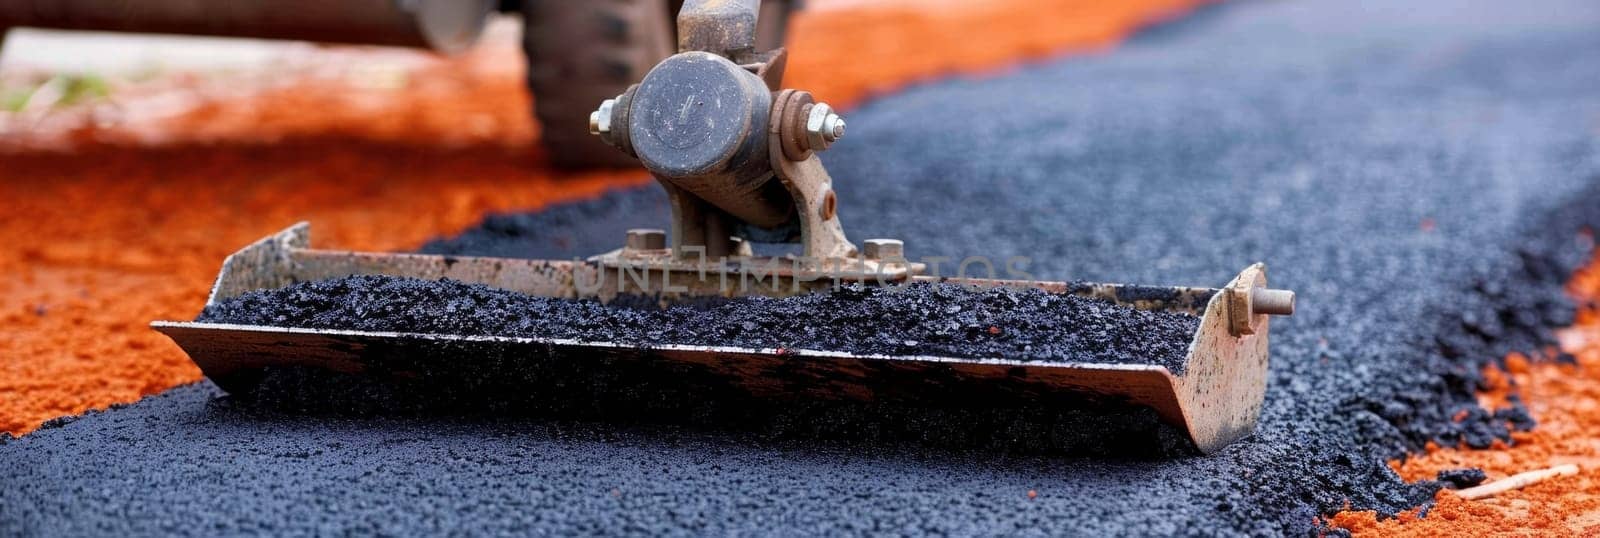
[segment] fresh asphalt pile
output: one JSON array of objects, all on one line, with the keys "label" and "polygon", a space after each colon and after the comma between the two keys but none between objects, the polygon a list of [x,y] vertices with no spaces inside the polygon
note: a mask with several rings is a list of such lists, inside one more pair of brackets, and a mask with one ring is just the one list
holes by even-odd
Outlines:
[{"label": "fresh asphalt pile", "polygon": [[597,302],[536,297],[475,284],[375,276],[353,276],[249,293],[207,308],[198,321],[254,325],[395,332],[551,338],[630,344],[673,344],[840,351],[861,354],[910,354],[967,358],[1004,358],[1027,361],[1157,364],[1181,375],[1189,344],[1199,326],[1199,317],[1182,312],[1138,310],[1104,300],[1001,287],[973,290],[954,284],[914,284],[894,289],[847,284],[836,290],[787,298],[745,297],[709,305],[693,304],[662,309],[610,307]]},{"label": "fresh asphalt pile", "polygon": [[[1591,248],[1580,232],[1600,224],[1599,96],[1600,5],[1577,0],[1518,3],[1421,1],[1390,7],[1318,1],[1233,4],[1151,32],[1113,53],[1034,66],[993,78],[942,82],[884,98],[849,114],[851,135],[823,157],[836,181],[844,223],[853,236],[905,238],[910,256],[1028,256],[1035,278],[1215,286],[1252,261],[1269,261],[1273,284],[1301,294],[1297,316],[1273,323],[1271,382],[1257,435],[1213,455],[1162,458],[1072,457],[907,443],[895,438],[813,440],[763,429],[675,423],[270,411],[221,398],[209,384],[180,388],[131,406],[60,423],[0,447],[0,533],[315,533],[352,532],[755,533],[776,527],[807,533],[1300,534],[1314,533],[1318,515],[1348,507],[1392,512],[1425,503],[1438,484],[1402,485],[1383,462],[1434,441],[1482,446],[1531,421],[1518,408],[1478,411],[1473,397],[1481,368],[1514,349],[1535,350],[1572,317],[1560,285]],[[612,248],[626,227],[666,223],[664,197],[651,187],[530,216],[492,217],[481,230],[427,246],[428,251],[564,258]]]}]

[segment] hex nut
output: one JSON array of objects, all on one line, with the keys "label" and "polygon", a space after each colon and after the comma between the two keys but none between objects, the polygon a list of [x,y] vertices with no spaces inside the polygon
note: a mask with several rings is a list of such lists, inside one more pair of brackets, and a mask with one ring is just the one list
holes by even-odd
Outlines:
[{"label": "hex nut", "polygon": [[825,150],[845,134],[845,122],[827,103],[816,103],[811,108],[807,116],[806,127],[806,141],[809,149],[816,151]]},{"label": "hex nut", "polygon": [[591,112],[589,129],[591,134],[599,136],[606,142],[611,143],[611,138],[613,109],[617,99],[606,99],[599,106],[597,110]]},{"label": "hex nut", "polygon": [[658,229],[638,228],[628,230],[625,244],[627,249],[632,250],[661,250],[666,248],[666,235],[664,230]]},{"label": "hex nut", "polygon": [[904,242],[896,239],[868,239],[863,244],[862,254],[867,260],[882,261],[904,261]]}]

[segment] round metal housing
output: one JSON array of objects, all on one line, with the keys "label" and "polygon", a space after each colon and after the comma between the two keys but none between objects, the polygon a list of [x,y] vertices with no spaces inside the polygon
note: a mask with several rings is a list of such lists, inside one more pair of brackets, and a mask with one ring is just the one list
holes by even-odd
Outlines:
[{"label": "round metal housing", "polygon": [[649,171],[747,223],[762,228],[776,228],[793,218],[795,202],[780,182],[774,180],[768,155],[767,127],[773,98],[762,79],[723,57],[703,52],[684,52],[664,60],[649,72],[633,93],[627,114],[627,128],[634,152]]}]

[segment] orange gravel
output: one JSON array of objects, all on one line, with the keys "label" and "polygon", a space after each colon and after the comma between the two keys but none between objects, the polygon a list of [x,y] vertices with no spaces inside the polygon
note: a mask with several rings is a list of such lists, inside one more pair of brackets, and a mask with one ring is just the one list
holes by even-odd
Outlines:
[{"label": "orange gravel", "polygon": [[[188,319],[197,313],[222,258],[234,249],[299,220],[312,220],[318,245],[367,250],[411,249],[430,237],[460,231],[491,211],[525,209],[595,195],[607,188],[647,181],[637,170],[564,175],[545,168],[524,94],[520,61],[513,36],[486,43],[465,57],[427,60],[398,77],[363,77],[359,50],[337,49],[352,67],[346,74],[328,77],[326,65],[250,85],[228,80],[131,90],[111,104],[87,105],[0,124],[0,271],[0,366],[0,431],[22,436],[50,419],[120,404],[201,378],[199,372],[174,345],[145,327],[151,319]],[[1180,14],[1197,0],[1143,0],[1111,3],[1082,0],[967,2],[876,2],[821,0],[794,21],[789,83],[842,106],[910,83],[953,72],[978,72],[1071,49],[1106,47],[1142,24]]]},{"label": "orange gravel", "polygon": [[1086,0],[894,0],[883,2],[808,0],[808,10],[793,20],[786,80],[790,86],[809,90],[817,97],[839,107],[848,107],[866,98],[953,73],[983,72],[1058,54],[1063,48],[1086,50],[1109,47],[1137,27],[1178,17],[1208,0],[1121,0],[1114,2]]},{"label": "orange gravel", "polygon": [[1575,325],[1559,333],[1562,349],[1578,358],[1577,366],[1510,356],[1505,371],[1493,367],[1485,372],[1493,384],[1479,399],[1486,409],[1499,408],[1510,394],[1519,393],[1538,424],[1532,431],[1513,433],[1514,446],[1500,445],[1488,450],[1430,447],[1429,453],[1390,464],[1405,480],[1433,479],[1440,470],[1468,467],[1484,468],[1491,481],[1519,473],[1571,463],[1580,466],[1580,474],[1551,480],[1478,502],[1467,500],[1442,490],[1425,518],[1418,518],[1415,511],[1380,522],[1374,512],[1351,512],[1335,515],[1330,524],[1354,531],[1358,535],[1395,536],[1482,536],[1500,534],[1527,536],[1600,536],[1600,436],[1600,339],[1600,273],[1600,254],[1586,267],[1577,271],[1567,289],[1581,306]]}]

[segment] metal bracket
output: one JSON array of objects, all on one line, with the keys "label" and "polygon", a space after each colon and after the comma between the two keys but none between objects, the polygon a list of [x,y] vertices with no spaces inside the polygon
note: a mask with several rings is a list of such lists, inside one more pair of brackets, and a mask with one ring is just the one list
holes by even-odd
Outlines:
[{"label": "metal bracket", "polygon": [[836,195],[833,190],[831,177],[813,151],[806,150],[798,156],[791,155],[792,151],[785,149],[794,138],[804,136],[804,131],[796,132],[796,126],[792,118],[799,112],[798,107],[811,99],[804,92],[784,91],[776,96],[768,127],[769,158],[775,173],[793,197],[800,222],[801,240],[806,257],[814,259],[849,258],[857,256],[858,250],[844,234],[838,215]]}]

